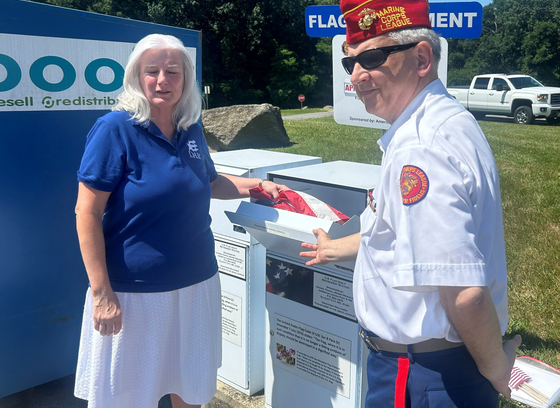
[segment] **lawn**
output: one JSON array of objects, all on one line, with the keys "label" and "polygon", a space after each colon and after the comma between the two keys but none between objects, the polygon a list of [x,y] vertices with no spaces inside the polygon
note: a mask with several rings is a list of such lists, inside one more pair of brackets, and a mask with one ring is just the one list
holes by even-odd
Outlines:
[{"label": "lawn", "polygon": [[[508,266],[510,325],[506,334],[507,339],[517,333],[523,335],[523,342],[518,354],[532,356],[560,369],[560,126],[553,126],[542,123],[524,126],[501,119],[486,119],[479,122],[493,150],[500,175],[504,217],[507,262]],[[382,134],[381,130],[338,125],[331,117],[283,122],[292,143],[289,147],[271,150],[300,154],[319,156],[325,161],[343,160],[373,164],[381,164],[381,153],[376,143]],[[522,406],[511,402],[502,401],[502,408]]]}]

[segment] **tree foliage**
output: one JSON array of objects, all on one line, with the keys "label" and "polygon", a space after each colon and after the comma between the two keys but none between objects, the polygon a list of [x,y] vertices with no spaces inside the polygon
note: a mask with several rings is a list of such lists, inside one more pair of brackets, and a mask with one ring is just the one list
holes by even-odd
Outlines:
[{"label": "tree foliage", "polygon": [[[306,7],[316,4],[315,0],[182,0],[38,0],[44,3],[178,27],[202,31],[202,84],[211,86],[211,106],[220,106],[244,103],[258,103],[269,102],[282,107],[299,107],[297,96],[303,92],[309,105],[332,104],[332,80],[330,39],[311,38],[306,35],[304,17]],[[320,2],[336,4],[334,0]]]},{"label": "tree foliage", "polygon": [[[311,38],[306,35],[304,17],[306,7],[317,4],[338,4],[339,0],[37,0],[44,3],[179,27],[200,30],[202,34],[202,85],[212,86],[211,107],[245,103],[272,103],[283,108],[300,107],[296,97],[301,93],[306,94],[306,103],[312,106],[332,104],[331,38]],[[493,0],[483,11],[483,33],[478,39],[449,39],[448,85],[468,85],[474,75],[490,73],[524,73],[534,76],[547,85],[560,85],[560,0]]]},{"label": "tree foliage", "polygon": [[453,85],[464,85],[469,83],[473,75],[492,73],[522,73],[532,75],[547,85],[560,85],[560,0],[533,1],[519,0],[495,0],[483,9],[483,31],[481,36],[477,39],[449,40],[449,65],[448,84]]}]

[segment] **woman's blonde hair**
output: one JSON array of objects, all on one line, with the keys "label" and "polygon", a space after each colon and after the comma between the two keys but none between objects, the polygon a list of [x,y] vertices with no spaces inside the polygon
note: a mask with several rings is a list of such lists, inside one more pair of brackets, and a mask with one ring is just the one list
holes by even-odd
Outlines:
[{"label": "woman's blonde hair", "polygon": [[152,49],[173,49],[179,51],[182,57],[184,72],[184,84],[182,94],[173,111],[173,123],[178,128],[186,129],[192,124],[196,123],[200,117],[202,100],[196,81],[193,64],[183,43],[174,36],[158,34],[152,34],[145,37],[138,42],[129,56],[125,70],[123,84],[124,90],[117,98],[117,103],[112,110],[124,110],[131,114],[132,118],[142,123],[149,122],[151,115],[150,103],[143,92],[139,80],[141,55],[147,50]]}]

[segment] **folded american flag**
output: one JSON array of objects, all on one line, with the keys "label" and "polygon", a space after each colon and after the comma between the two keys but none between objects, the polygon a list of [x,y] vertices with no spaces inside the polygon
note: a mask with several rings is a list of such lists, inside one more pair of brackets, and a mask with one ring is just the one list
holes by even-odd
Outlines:
[{"label": "folded american flag", "polygon": [[350,218],[322,201],[306,193],[290,190],[286,190],[280,193],[275,202],[272,196],[265,191],[262,187],[256,187],[250,190],[251,197],[258,200],[266,200],[268,204],[272,207],[294,212],[332,221],[342,225]]}]

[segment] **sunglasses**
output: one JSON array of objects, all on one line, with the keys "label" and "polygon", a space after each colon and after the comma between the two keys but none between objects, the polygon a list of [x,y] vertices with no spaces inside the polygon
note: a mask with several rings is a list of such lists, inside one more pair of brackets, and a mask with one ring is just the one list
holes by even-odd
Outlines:
[{"label": "sunglasses", "polygon": [[362,52],[356,56],[352,57],[346,57],[342,58],[342,64],[346,72],[350,75],[352,74],[354,67],[357,61],[364,69],[373,69],[382,65],[387,61],[389,55],[415,47],[419,42],[400,45],[381,47],[367,50]]}]

